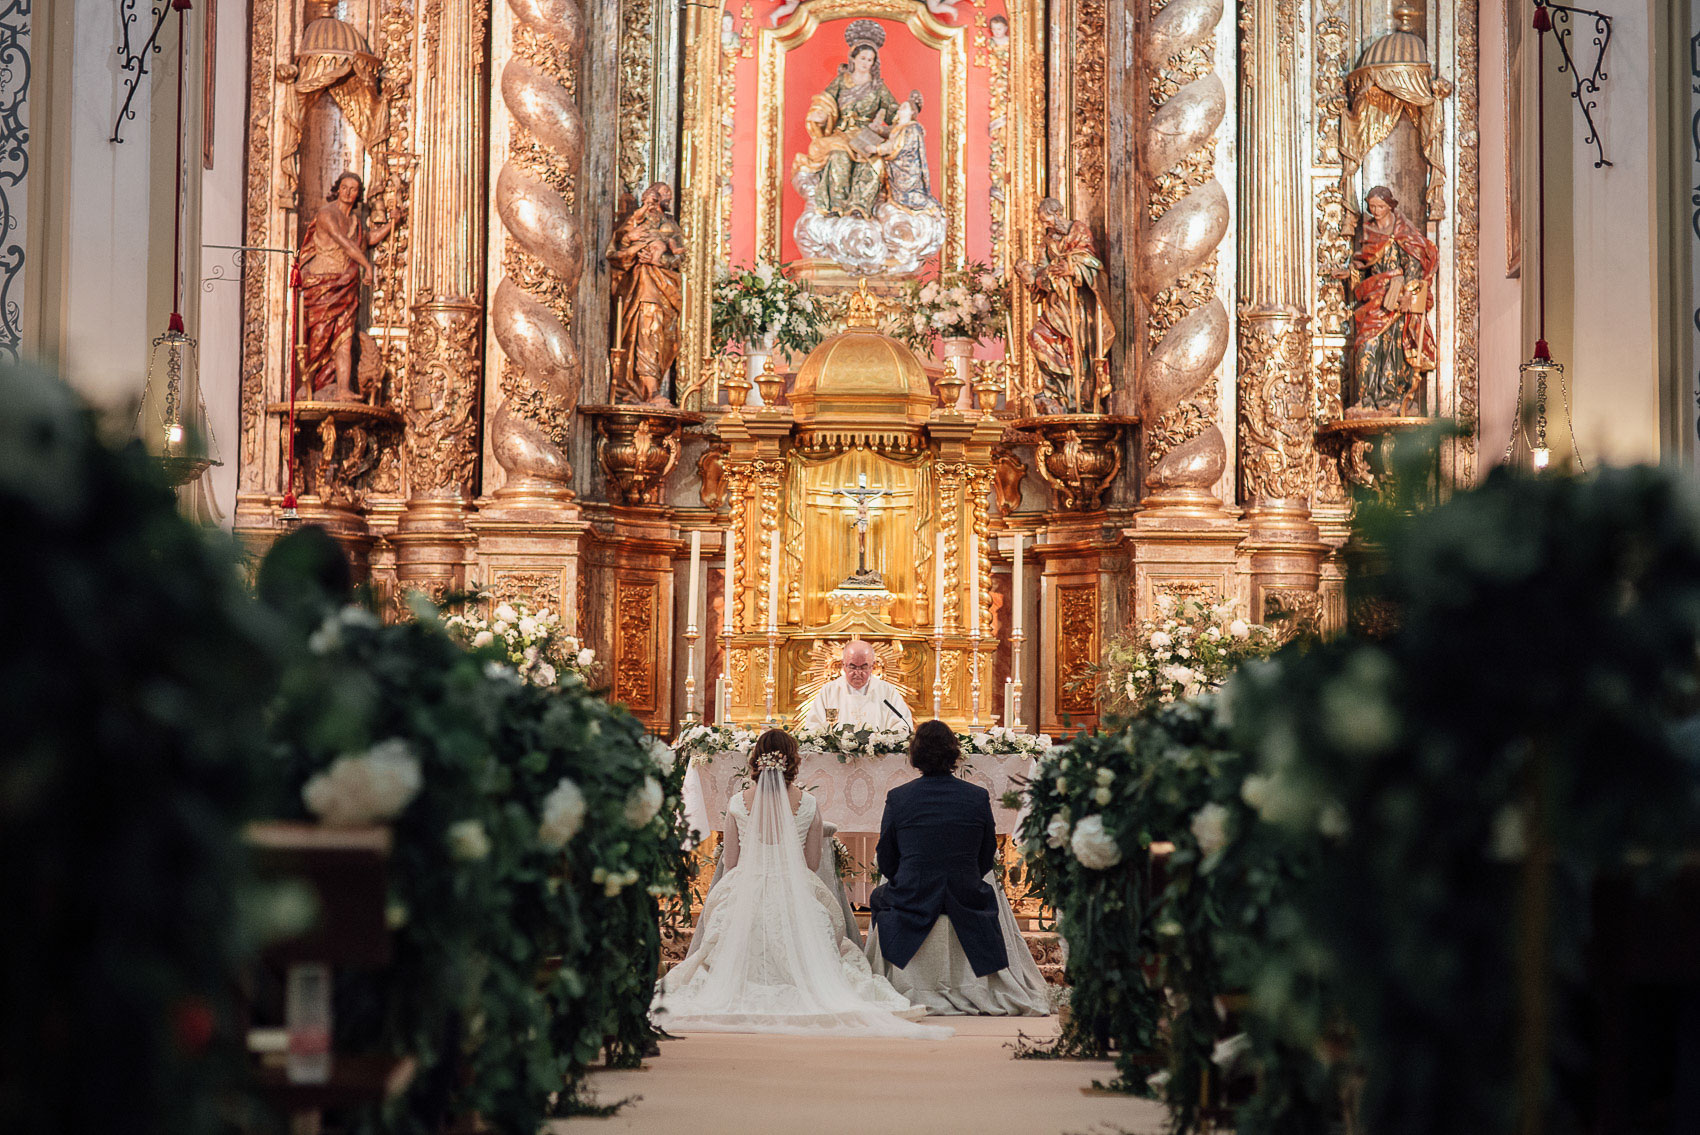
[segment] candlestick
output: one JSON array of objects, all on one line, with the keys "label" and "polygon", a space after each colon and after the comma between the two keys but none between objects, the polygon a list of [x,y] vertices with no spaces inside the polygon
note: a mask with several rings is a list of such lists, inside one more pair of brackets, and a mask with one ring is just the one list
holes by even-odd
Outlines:
[{"label": "candlestick", "polygon": [[1023,685],[1021,677],[1022,671],[1022,650],[1024,635],[1018,631],[1011,635],[1011,660],[1010,697],[1012,705],[1012,719],[1008,724],[1011,729],[1019,732],[1023,728],[1021,720]]},{"label": "candlestick", "polygon": [[779,558],[780,538],[777,528],[771,535],[769,554],[769,585],[767,622],[769,633],[772,634],[777,628],[777,612],[780,587],[779,572]]},{"label": "candlestick", "polygon": [[776,690],[776,658],[778,646],[778,635],[775,627],[770,626],[767,636],[767,666],[764,684],[765,701],[764,728],[775,728],[778,724],[774,714]]},{"label": "candlestick", "polygon": [[687,671],[685,679],[685,722],[689,724],[700,720],[696,708],[695,650],[699,634],[696,615],[700,589],[701,549],[701,530],[692,530],[691,535],[691,550],[685,632]]},{"label": "candlestick", "polygon": [[1004,689],[1002,721],[1005,728],[1010,728],[1013,720],[1013,715],[1011,707],[1011,683],[1012,679],[1006,676]]},{"label": "candlestick", "polygon": [[977,640],[980,634],[980,611],[979,544],[980,536],[976,533],[971,533],[969,539],[969,557],[971,625],[971,635]]},{"label": "candlestick", "polygon": [[701,556],[701,530],[691,531],[689,579],[687,611],[687,626],[695,623],[700,590]]},{"label": "candlestick", "polygon": [[736,619],[734,590],[737,531],[734,525],[726,527],[723,557],[723,604],[720,634],[722,650],[722,669],[719,676],[716,700],[717,724],[726,725],[729,714],[730,694],[730,636]]},{"label": "candlestick", "polygon": [[1017,532],[1014,536],[1012,583],[1011,630],[1013,635],[1021,634],[1023,627],[1023,555],[1024,534]]},{"label": "candlestick", "polygon": [[981,637],[976,611],[975,625],[971,632],[971,729],[977,733],[980,727],[981,695],[981,684],[980,671]]}]

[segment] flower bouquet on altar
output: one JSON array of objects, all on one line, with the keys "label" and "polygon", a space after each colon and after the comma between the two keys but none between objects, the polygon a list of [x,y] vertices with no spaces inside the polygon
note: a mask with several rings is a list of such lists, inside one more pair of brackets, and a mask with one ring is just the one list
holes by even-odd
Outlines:
[{"label": "flower bouquet on altar", "polygon": [[1051,751],[1053,741],[1049,735],[1020,733],[1003,726],[995,726],[985,731],[971,734],[957,734],[964,754],[1000,756],[1015,754],[1041,755]]},{"label": "flower bouquet on altar", "polygon": [[804,355],[821,341],[821,322],[815,297],[809,289],[766,262],[759,261],[751,268],[717,266],[711,297],[711,337],[718,350],[732,342],[781,348],[791,355]]},{"label": "flower bouquet on altar", "polygon": [[822,730],[800,729],[794,734],[800,748],[834,753],[842,764],[854,758],[869,756],[875,757],[907,752],[909,735],[909,730],[882,730],[864,726],[834,725]]},{"label": "flower bouquet on altar", "polygon": [[758,738],[758,732],[733,726],[702,723],[690,725],[683,729],[673,743],[673,750],[677,757],[693,765],[705,764],[719,753],[729,752],[747,753]]},{"label": "flower bouquet on altar", "polygon": [[1106,648],[1104,664],[1092,667],[1069,684],[1097,683],[1103,714],[1115,717],[1146,716],[1158,706],[1218,689],[1239,664],[1249,659],[1267,656],[1280,645],[1271,629],[1247,622],[1233,601],[1212,605],[1196,599],[1179,599],[1167,594],[1158,595],[1156,616],[1141,621],[1132,636],[1113,640]]},{"label": "flower bouquet on altar", "polygon": [[939,339],[1001,340],[1005,333],[1008,307],[1007,288],[987,264],[970,261],[961,268],[938,274],[934,279],[912,284],[898,309],[887,317],[882,332],[902,340],[918,352],[929,349]]},{"label": "flower bouquet on altar", "polygon": [[596,666],[594,651],[584,646],[577,637],[561,633],[559,616],[547,608],[533,614],[527,606],[502,603],[495,607],[492,620],[475,615],[456,614],[444,619],[444,626],[452,637],[475,650],[494,645],[501,648],[521,679],[535,686],[553,686],[573,681],[587,684],[593,679]]}]

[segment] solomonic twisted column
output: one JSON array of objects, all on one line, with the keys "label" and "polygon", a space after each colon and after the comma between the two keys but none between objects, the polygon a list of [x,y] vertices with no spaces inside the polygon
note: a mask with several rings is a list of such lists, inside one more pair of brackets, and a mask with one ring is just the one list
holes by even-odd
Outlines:
[{"label": "solomonic twisted column", "polygon": [[1216,290],[1215,256],[1232,220],[1227,195],[1212,169],[1212,156],[1227,104],[1225,88],[1213,65],[1188,67],[1196,49],[1215,50],[1215,31],[1223,13],[1223,0],[1171,0],[1155,15],[1143,49],[1148,72],[1154,75],[1177,69],[1185,81],[1152,115],[1145,128],[1143,144],[1148,193],[1155,219],[1146,226],[1142,240],[1145,268],[1140,284],[1150,301],[1153,327],[1160,329],[1142,368],[1141,391],[1148,452],[1146,508],[1221,509],[1211,489],[1227,467],[1226,441],[1214,418],[1217,407],[1212,378],[1226,353],[1231,334],[1228,314]]},{"label": "solomonic twisted column", "polygon": [[575,0],[508,0],[514,27],[513,53],[500,78],[500,106],[509,118],[509,153],[496,179],[494,204],[506,237],[501,276],[491,306],[494,335],[505,357],[500,380],[501,400],[492,419],[492,448],[508,479],[497,495],[500,506],[558,506],[572,497],[573,468],[565,455],[582,381],[581,359],[571,336],[568,301],[578,288],[585,255],[582,222],[571,201],[584,151],[584,126],[572,89],[584,49],[583,16]]}]

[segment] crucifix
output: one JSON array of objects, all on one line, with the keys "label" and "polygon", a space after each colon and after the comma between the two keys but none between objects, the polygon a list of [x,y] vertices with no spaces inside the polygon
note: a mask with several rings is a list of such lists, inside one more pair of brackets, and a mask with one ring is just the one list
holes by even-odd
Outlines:
[{"label": "crucifix", "polygon": [[853,499],[856,505],[856,516],[854,524],[857,533],[858,549],[858,560],[856,570],[842,585],[883,587],[883,579],[879,573],[871,571],[866,563],[866,546],[871,502],[887,494],[887,489],[868,489],[866,474],[858,474],[858,486],[851,489],[834,489],[834,495],[843,495]]}]

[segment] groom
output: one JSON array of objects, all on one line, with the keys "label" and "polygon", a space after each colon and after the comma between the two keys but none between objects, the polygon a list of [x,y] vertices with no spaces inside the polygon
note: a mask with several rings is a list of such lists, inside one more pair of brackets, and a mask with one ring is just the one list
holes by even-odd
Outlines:
[{"label": "groom", "polygon": [[936,1013],[1009,1012],[1008,1008],[969,1007],[960,988],[965,967],[980,979],[1009,967],[1008,953],[1000,930],[996,894],[985,878],[997,853],[994,821],[988,790],[952,775],[961,751],[951,727],[936,720],[923,723],[911,738],[911,762],[922,776],[888,792],[876,851],[877,867],[886,881],[871,893],[872,926],[867,949],[876,973],[884,973],[902,993]]}]

